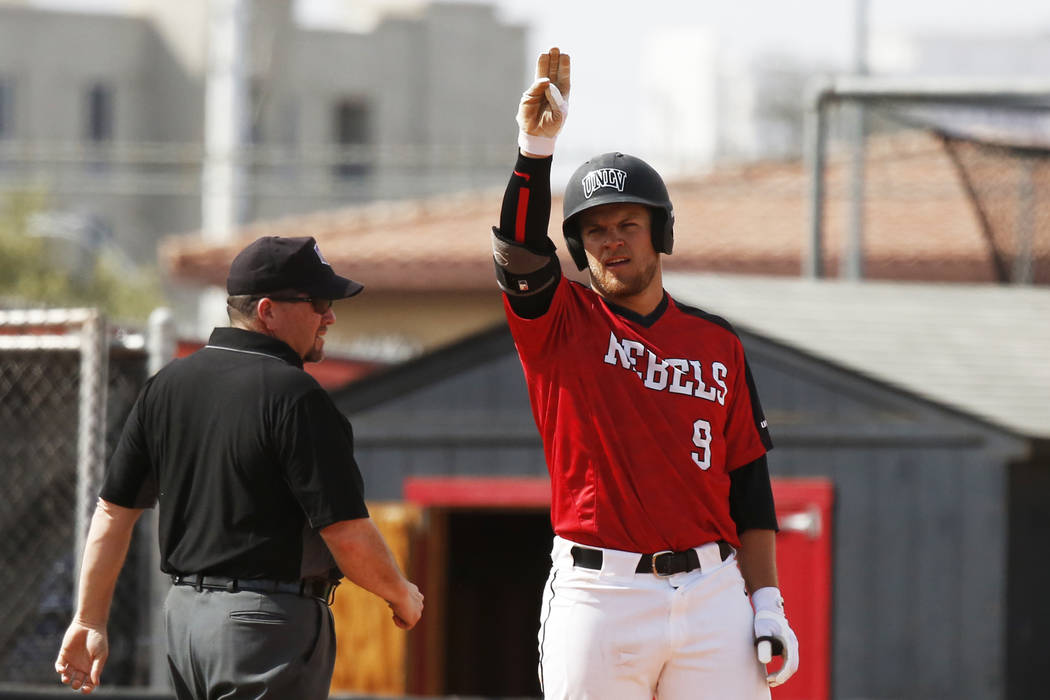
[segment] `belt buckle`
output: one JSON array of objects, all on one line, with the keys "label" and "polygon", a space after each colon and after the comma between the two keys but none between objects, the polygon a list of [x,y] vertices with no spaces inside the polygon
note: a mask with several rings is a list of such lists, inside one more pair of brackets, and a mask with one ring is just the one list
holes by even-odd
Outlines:
[{"label": "belt buckle", "polygon": [[666,577],[673,574],[662,574],[657,569],[657,561],[659,556],[666,555],[671,555],[675,553],[671,550],[662,550],[651,555],[651,569],[653,574],[659,577]]}]

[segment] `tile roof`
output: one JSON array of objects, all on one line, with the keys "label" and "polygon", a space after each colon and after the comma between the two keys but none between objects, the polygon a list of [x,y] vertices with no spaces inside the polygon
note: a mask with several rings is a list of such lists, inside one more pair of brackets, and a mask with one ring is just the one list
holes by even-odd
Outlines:
[{"label": "tile roof", "polygon": [[724,275],[665,274],[665,287],[671,295],[685,303],[722,316],[741,329],[745,329],[907,391],[980,418],[1024,436],[1050,439],[1050,288],[972,284],[821,280]]},{"label": "tile roof", "polygon": [[[230,259],[246,244],[260,235],[314,235],[334,268],[363,281],[370,290],[465,291],[491,290],[492,276],[489,230],[499,219],[501,189],[405,202],[385,202],[254,223],[243,228],[228,244],[206,243],[196,235],[168,237],[161,247],[161,265],[174,280],[185,283],[222,285]],[[920,132],[874,139],[868,147],[865,247],[865,271],[868,278],[959,281],[994,281],[994,268],[973,207],[938,139]],[[798,276],[808,243],[807,222],[809,179],[800,160],[718,168],[709,174],[668,182],[676,217],[675,253],[664,260],[665,269]],[[835,276],[848,212],[848,166],[842,157],[831,157],[827,173],[825,269]],[[1050,284],[1050,216],[1044,206],[1038,213],[1039,234],[1035,242],[1036,282]],[[561,198],[554,196],[551,231],[567,271],[576,276],[558,231]]]}]

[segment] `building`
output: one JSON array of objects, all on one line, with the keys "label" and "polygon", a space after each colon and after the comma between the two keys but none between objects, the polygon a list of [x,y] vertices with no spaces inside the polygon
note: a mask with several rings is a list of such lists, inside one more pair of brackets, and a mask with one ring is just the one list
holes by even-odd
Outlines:
[{"label": "building", "polygon": [[[516,103],[525,73],[524,28],[499,23],[492,8],[480,4],[429,3],[414,13],[384,18],[369,34],[305,29],[295,24],[291,0],[246,0],[246,119],[243,125],[245,147],[236,157],[246,182],[238,207],[241,222],[332,208],[355,202],[416,197],[494,185],[503,175],[502,158],[493,166],[492,151],[504,154],[517,129],[505,105]],[[154,264],[156,243],[162,235],[201,228],[201,187],[209,20],[208,0],[138,0],[124,14],[91,14],[39,9],[24,3],[0,2],[0,193],[23,189],[43,190],[53,209],[66,213],[64,231],[51,231],[43,219],[41,235],[71,239],[85,247],[110,246],[125,252],[135,264]]]}]

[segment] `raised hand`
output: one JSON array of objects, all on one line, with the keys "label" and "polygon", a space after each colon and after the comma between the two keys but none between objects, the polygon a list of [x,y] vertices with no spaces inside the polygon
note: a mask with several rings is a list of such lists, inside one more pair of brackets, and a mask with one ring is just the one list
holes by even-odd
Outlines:
[{"label": "raised hand", "polygon": [[567,117],[570,86],[570,57],[555,47],[540,55],[537,61],[536,80],[522,95],[517,116],[517,122],[522,133],[530,136],[551,139],[551,149],[553,149],[553,139],[558,135]]}]

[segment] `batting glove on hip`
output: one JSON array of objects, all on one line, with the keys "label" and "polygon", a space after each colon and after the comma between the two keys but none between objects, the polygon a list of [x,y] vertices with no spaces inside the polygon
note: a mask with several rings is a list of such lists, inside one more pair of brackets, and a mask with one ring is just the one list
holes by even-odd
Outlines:
[{"label": "batting glove on hip", "polygon": [[797,670],[799,663],[798,642],[795,634],[790,627],[784,613],[784,601],[777,587],[764,587],[752,592],[751,599],[755,611],[754,629],[758,659],[763,664],[768,663],[773,655],[782,655],[783,663],[779,670],[767,674],[766,680],[769,687],[776,687],[788,680]]}]

